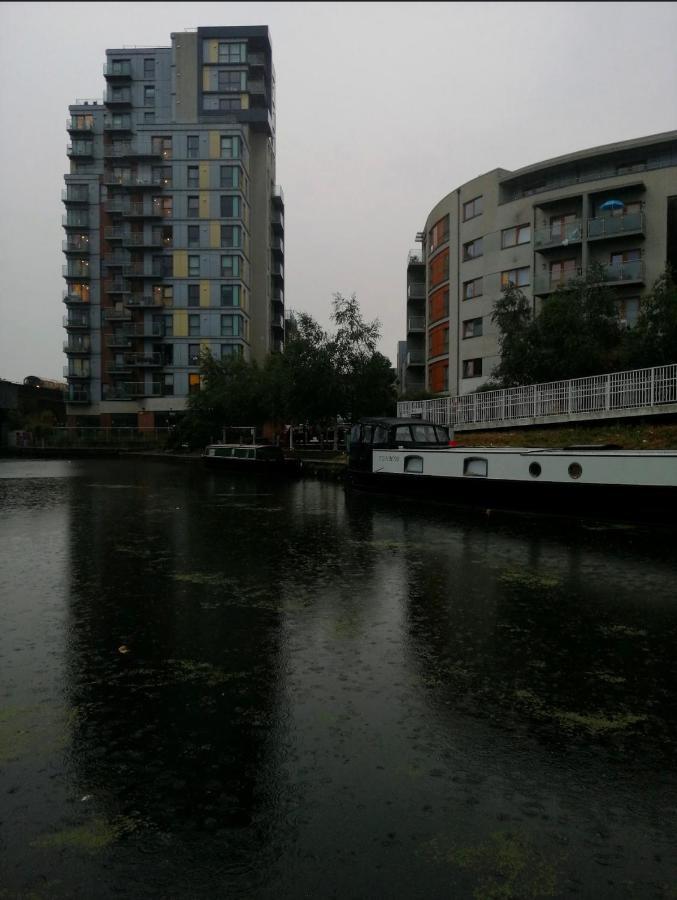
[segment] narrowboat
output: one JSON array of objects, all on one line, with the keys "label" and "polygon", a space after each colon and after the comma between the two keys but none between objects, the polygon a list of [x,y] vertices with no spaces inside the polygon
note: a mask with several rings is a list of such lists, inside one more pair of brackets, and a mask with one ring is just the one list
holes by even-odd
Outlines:
[{"label": "narrowboat", "polygon": [[216,443],[207,445],[202,456],[203,461],[207,466],[232,471],[241,471],[274,472],[282,474],[294,474],[298,469],[297,461],[284,458],[282,447],[265,444]]},{"label": "narrowboat", "polygon": [[445,501],[459,506],[617,521],[639,521],[677,525],[677,451],[624,450],[611,445],[566,446],[558,449],[530,447],[512,448],[457,447],[445,427],[418,419],[363,419],[353,427],[350,440],[347,487],[389,494],[405,494]]}]

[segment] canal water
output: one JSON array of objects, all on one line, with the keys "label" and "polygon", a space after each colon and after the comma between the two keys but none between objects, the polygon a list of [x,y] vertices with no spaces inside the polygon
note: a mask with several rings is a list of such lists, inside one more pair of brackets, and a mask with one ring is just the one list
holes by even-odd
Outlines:
[{"label": "canal water", "polygon": [[461,515],[449,508],[368,496],[347,496],[339,484],[309,479],[282,483],[157,462],[1,460],[0,473],[0,898],[479,898],[674,898],[677,894],[677,703],[677,615],[675,534],[625,527],[566,525],[543,520]]}]

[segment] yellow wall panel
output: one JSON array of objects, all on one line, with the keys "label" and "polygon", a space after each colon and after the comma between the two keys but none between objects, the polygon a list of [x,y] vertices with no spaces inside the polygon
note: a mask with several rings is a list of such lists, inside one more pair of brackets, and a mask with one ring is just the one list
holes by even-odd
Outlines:
[{"label": "yellow wall panel", "polygon": [[249,107],[249,95],[246,93],[244,93],[240,95],[241,101],[241,108],[244,109],[248,109]]},{"label": "yellow wall panel", "polygon": [[199,189],[209,189],[209,163],[200,163],[199,168]]},{"label": "yellow wall panel", "polygon": [[218,62],[218,40],[212,40],[208,42],[208,51],[206,55],[208,62],[213,63]]},{"label": "yellow wall panel", "polygon": [[183,310],[176,310],[173,314],[173,334],[177,337],[184,337],[188,336],[188,330],[187,311]]},{"label": "yellow wall panel", "polygon": [[210,248],[220,248],[220,222],[216,221],[210,221]]},{"label": "yellow wall panel", "polygon": [[184,278],[187,277],[187,251],[183,250],[173,250],[173,273],[174,277]]},{"label": "yellow wall panel", "polygon": [[203,70],[203,91],[209,91],[211,82],[210,73],[210,68],[204,65]]},{"label": "yellow wall panel", "polygon": [[209,281],[204,281],[200,281],[200,307],[210,307],[210,285]]},{"label": "yellow wall panel", "polygon": [[216,159],[220,158],[220,132],[209,131],[209,159]]},{"label": "yellow wall panel", "polygon": [[209,218],[209,191],[200,191],[199,198],[199,208],[200,218]]}]

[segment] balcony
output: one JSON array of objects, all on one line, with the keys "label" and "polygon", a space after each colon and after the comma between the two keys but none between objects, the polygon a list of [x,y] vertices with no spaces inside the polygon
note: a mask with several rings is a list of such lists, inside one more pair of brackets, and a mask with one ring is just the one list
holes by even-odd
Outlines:
[{"label": "balcony", "polygon": [[123,267],[129,265],[130,260],[128,256],[124,254],[117,254],[115,253],[105,258],[104,265],[107,269]]},{"label": "balcony", "polygon": [[135,353],[129,355],[132,359],[134,366],[143,368],[152,367],[161,367],[163,364],[162,354],[158,353]]},{"label": "balcony", "polygon": [[408,267],[411,266],[423,266],[425,263],[422,251],[418,249],[413,249],[408,252],[407,263]]},{"label": "balcony", "polygon": [[104,385],[104,400],[131,400],[144,397],[158,397],[163,395],[162,386],[154,384],[148,386],[143,382],[124,382],[114,385]]},{"label": "balcony", "polygon": [[275,289],[272,293],[272,302],[280,305],[284,306],[284,295],[283,291],[279,289]]},{"label": "balcony", "polygon": [[425,332],[425,316],[416,316],[408,318],[407,329],[408,333],[421,333]]},{"label": "balcony", "polygon": [[63,351],[68,354],[77,355],[88,355],[91,351],[91,346],[89,336],[71,337],[63,343]]},{"label": "balcony", "polygon": [[130,61],[120,61],[112,62],[110,61],[104,64],[103,71],[104,77],[108,79],[131,79],[132,75]]},{"label": "balcony", "polygon": [[80,386],[70,386],[66,395],[66,402],[76,404],[90,404],[90,394],[87,388]]},{"label": "balcony", "polygon": [[271,241],[271,250],[275,253],[281,257],[284,255],[284,242],[282,238],[278,237],[274,237]]},{"label": "balcony", "polygon": [[607,216],[589,219],[587,223],[587,234],[589,240],[595,240],[626,235],[644,236],[645,232],[644,212],[639,212],[618,216]]},{"label": "balcony", "polygon": [[163,308],[164,304],[162,300],[152,295],[135,293],[123,300],[126,307],[133,308]]},{"label": "balcony", "polygon": [[606,278],[606,283],[611,284],[644,283],[645,279],[644,260],[632,260],[621,264],[612,264],[604,267]]},{"label": "balcony", "polygon": [[66,365],[63,369],[63,376],[70,380],[78,380],[89,379],[91,376],[88,363],[86,366],[80,366],[72,368]]},{"label": "balcony", "polygon": [[127,278],[146,278],[161,279],[165,277],[163,272],[154,270],[150,271],[146,271],[143,263],[134,263],[123,266],[122,275]]},{"label": "balcony", "polygon": [[63,327],[69,330],[76,330],[89,329],[90,325],[88,313],[76,313],[72,312],[67,316],[63,316]]},{"label": "balcony", "polygon": [[110,215],[120,215],[126,212],[126,211],[130,204],[121,198],[117,197],[115,198],[110,198],[104,201],[103,206],[105,212]]},{"label": "balcony", "polygon": [[410,283],[407,287],[407,295],[408,299],[425,299],[425,283]]},{"label": "balcony", "polygon": [[70,292],[67,290],[63,292],[62,298],[64,303],[68,306],[78,306],[89,305],[89,297],[83,297],[83,294]]},{"label": "balcony", "polygon": [[132,106],[132,102],[131,89],[127,88],[110,88],[109,86],[104,97],[104,102],[106,106],[114,108],[123,108]]},{"label": "balcony", "polygon": [[89,215],[75,214],[72,211],[65,214],[62,218],[62,223],[63,227],[68,228],[88,229],[90,226]]},{"label": "balcony", "polygon": [[116,278],[109,281],[105,284],[105,292],[109,294],[126,294],[130,292],[130,287],[124,279],[120,278]]},{"label": "balcony", "polygon": [[109,361],[106,365],[106,372],[113,375],[120,374],[126,374],[131,375],[132,371],[134,367],[130,358],[133,354],[124,354],[124,359]]},{"label": "balcony", "polygon": [[545,295],[551,293],[568,284],[571,280],[581,277],[583,273],[582,268],[577,267],[553,277],[549,272],[537,274],[534,283],[534,287],[533,291],[535,295]]},{"label": "balcony", "polygon": [[92,133],[94,130],[94,122],[93,117],[75,116],[67,119],[66,126],[67,130],[71,133]]},{"label": "balcony", "polygon": [[284,196],[282,188],[278,185],[274,185],[272,191],[272,201],[275,206],[283,208],[284,206]]},{"label": "balcony", "polygon": [[421,350],[422,351],[412,351],[407,353],[406,362],[408,367],[420,367],[425,365],[425,352]]},{"label": "balcony", "polygon": [[271,273],[274,278],[280,279],[284,279],[284,268],[281,262],[274,261],[271,266]]},{"label": "balcony", "polygon": [[540,250],[578,244],[581,242],[584,228],[582,220],[577,220],[569,223],[554,225],[535,231],[534,238],[534,245],[535,249]]},{"label": "balcony", "polygon": [[104,321],[109,322],[121,321],[126,322],[131,321],[132,315],[130,311],[120,308],[106,308],[102,310],[102,317]]},{"label": "balcony", "polygon": [[62,250],[66,253],[70,253],[87,254],[91,252],[89,238],[86,236],[75,236],[67,239],[62,242]]},{"label": "balcony", "polygon": [[126,204],[122,214],[129,218],[156,218],[171,217],[171,211],[166,213],[160,203],[150,203],[146,204],[137,202]]},{"label": "balcony", "polygon": [[121,334],[114,334],[106,337],[106,346],[109,348],[125,349],[127,348],[131,349],[133,340],[133,335],[129,333],[123,333]]},{"label": "balcony", "polygon": [[266,94],[266,85],[264,79],[249,79],[247,83],[247,90],[250,95],[254,95],[261,96],[265,98]]},{"label": "balcony", "polygon": [[70,157],[92,157],[94,152],[93,148],[94,146],[93,141],[75,141],[67,145],[67,155]]},{"label": "balcony", "polygon": [[274,314],[271,318],[271,327],[279,329],[284,329],[284,316],[280,314]]},{"label": "balcony", "polygon": [[81,190],[74,189],[74,187],[69,186],[62,191],[61,198],[64,203],[71,204],[89,204],[89,192],[88,188]]},{"label": "balcony", "polygon": [[114,141],[104,146],[103,152],[104,158],[118,159],[133,158],[141,158],[154,159],[163,157],[161,150],[140,146],[134,141]]},{"label": "balcony", "polygon": [[265,67],[266,61],[264,52],[259,51],[255,52],[249,52],[247,56],[247,64],[251,67]]},{"label": "balcony", "polygon": [[88,261],[82,261],[78,264],[76,261],[70,260],[67,265],[62,266],[62,271],[63,277],[71,279],[81,279],[90,280],[90,267]]},{"label": "balcony", "polygon": [[126,173],[122,175],[115,175],[111,173],[104,174],[103,184],[109,187],[121,187],[137,189],[148,189],[153,188],[159,190],[166,186],[171,186],[171,182],[165,179],[155,178],[148,176],[140,176],[130,173]]},{"label": "balcony", "polygon": [[112,116],[104,118],[104,132],[116,133],[129,132],[133,131],[131,116]]},{"label": "balcony", "polygon": [[166,246],[161,236],[146,236],[141,232],[133,232],[123,235],[123,246],[138,247],[160,248]]},{"label": "balcony", "polygon": [[125,236],[124,229],[118,226],[107,226],[104,231],[104,236],[106,240],[110,241],[119,240],[123,240]]},{"label": "balcony", "polygon": [[284,213],[279,209],[273,208],[271,215],[271,223],[273,230],[277,233],[282,233],[284,230]]}]

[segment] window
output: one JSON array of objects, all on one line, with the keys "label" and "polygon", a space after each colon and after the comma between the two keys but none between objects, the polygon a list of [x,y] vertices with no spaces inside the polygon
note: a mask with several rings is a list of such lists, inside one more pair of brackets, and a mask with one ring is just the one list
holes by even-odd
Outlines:
[{"label": "window", "polygon": [[199,314],[188,314],[188,330],[189,336],[200,336],[200,318]]},{"label": "window", "polygon": [[189,225],[187,228],[187,239],[188,247],[200,247],[200,225]]},{"label": "window", "polygon": [[240,307],[240,285],[221,285],[221,307]]},{"label": "window", "polygon": [[236,357],[242,357],[244,347],[240,344],[223,344],[221,347],[221,360]]},{"label": "window", "polygon": [[195,195],[189,195],[187,198],[187,217],[199,217],[199,196]]},{"label": "window", "polygon": [[163,396],[173,396],[174,392],[174,378],[173,374],[169,373],[163,375],[163,379],[162,392]]},{"label": "window", "polygon": [[463,221],[467,221],[480,215],[483,211],[483,197],[481,195],[469,201],[468,201],[463,204]]},{"label": "window", "polygon": [[156,276],[171,277],[173,274],[173,257],[169,255],[153,255],[152,260],[152,274]]},{"label": "window", "polygon": [[194,277],[200,275],[200,255],[188,255],[188,273],[189,277]]},{"label": "window", "polygon": [[172,140],[171,136],[153,136],[151,139],[151,147],[153,154],[159,154],[165,159],[172,159]]},{"label": "window", "polygon": [[228,278],[235,277],[239,277],[240,273],[240,257],[235,255],[223,255],[221,258],[221,277]]},{"label": "window", "polygon": [[481,317],[463,321],[462,326],[462,333],[463,339],[467,339],[475,337],[482,336],[483,332],[483,326],[482,328],[483,319]]},{"label": "window", "polygon": [[173,216],[173,197],[152,197],[153,214],[157,214],[158,213],[165,218]]},{"label": "window", "polygon": [[165,337],[173,337],[173,315],[171,314],[162,316],[164,332]]},{"label": "window", "polygon": [[566,283],[578,274],[578,264],[576,259],[569,259],[552,262],[550,265],[550,286],[555,287]]},{"label": "window", "polygon": [[189,394],[194,394],[200,392],[200,377],[198,373],[189,373],[188,382],[188,386]]},{"label": "window", "polygon": [[144,85],[144,106],[155,106],[155,85]]},{"label": "window", "polygon": [[195,366],[199,365],[200,349],[200,344],[188,344],[188,366]]},{"label": "window", "polygon": [[155,114],[156,113],[152,112],[145,111],[143,115],[143,119],[144,123],[154,123],[155,121]]},{"label": "window", "polygon": [[199,284],[192,284],[188,286],[187,303],[188,307],[199,307],[200,303],[200,288]]},{"label": "window", "polygon": [[463,474],[464,476],[477,477],[487,477],[488,471],[488,464],[486,458],[472,457],[468,457],[464,459]]},{"label": "window", "polygon": [[155,79],[155,60],[152,58],[144,58],[144,79]]},{"label": "window", "polygon": [[528,266],[515,269],[503,271],[501,274],[501,289],[504,289],[511,285],[518,287],[526,286],[530,284],[530,270]]},{"label": "window", "polygon": [[412,439],[411,432],[409,426],[397,426],[395,432],[395,441],[399,444],[403,444],[412,443]]},{"label": "window", "polygon": [[474,359],[463,360],[463,378],[473,378],[482,376],[482,358],[478,358]]},{"label": "window", "polygon": [[444,288],[434,292],[430,295],[428,304],[429,308],[429,321],[434,322],[449,315],[449,288]]},{"label": "window", "polygon": [[241,212],[240,200],[239,196],[225,195],[220,197],[220,210],[221,218],[235,218],[240,216]]},{"label": "window", "polygon": [[220,186],[223,188],[238,188],[240,183],[240,172],[237,166],[222,165],[220,168]]},{"label": "window", "polygon": [[240,141],[239,136],[230,136],[222,135],[220,138],[220,154],[221,158],[230,159],[238,159],[240,156]]},{"label": "window", "polygon": [[440,245],[448,240],[449,236],[449,216],[447,215],[435,223],[429,232],[428,255],[432,254]]},{"label": "window", "polygon": [[482,296],[483,292],[483,277],[478,277],[480,278],[473,279],[463,283],[463,300],[467,300]]},{"label": "window", "polygon": [[443,392],[448,390],[448,361],[444,360],[430,365],[428,373],[429,375],[429,383],[431,392],[436,393]]},{"label": "window", "polygon": [[241,336],[242,332],[241,322],[242,323],[241,315],[221,315],[221,336],[225,336],[236,337]]},{"label": "window", "polygon": [[153,166],[151,171],[152,183],[168,187],[172,187],[172,167],[171,166]]},{"label": "window", "polygon": [[173,306],[173,285],[153,285],[152,292],[154,302],[167,306]]},{"label": "window", "polygon": [[429,266],[429,280],[431,285],[436,285],[449,279],[449,253],[448,249],[443,251],[430,261]]},{"label": "window", "polygon": [[217,58],[219,63],[244,63],[246,60],[246,44],[240,42],[236,43],[218,42],[218,56]]},{"label": "window", "polygon": [[404,462],[404,473],[419,474],[423,473],[423,458],[420,456],[406,456]]},{"label": "window", "polygon": [[483,239],[481,237],[473,241],[468,242],[463,245],[463,260],[467,261],[483,256]]},{"label": "window", "polygon": [[501,244],[502,248],[506,248],[527,243],[531,241],[531,227],[529,223],[502,230],[501,235]]},{"label": "window", "polygon": [[636,248],[610,254],[610,266],[619,266],[625,263],[636,261],[641,259],[641,249]]},{"label": "window", "polygon": [[240,226],[232,225],[221,225],[221,248],[239,248],[241,245],[241,230]]},{"label": "window", "polygon": [[449,325],[442,325],[430,330],[429,337],[429,355],[433,357],[448,353],[449,347]]},{"label": "window", "polygon": [[199,158],[200,154],[200,147],[199,149],[200,140],[199,135],[188,135],[187,138],[187,156],[189,159],[194,158]]},{"label": "window", "polygon": [[199,188],[199,166],[187,166],[187,188]]},{"label": "window", "polygon": [[217,77],[218,80],[217,85],[219,91],[241,91],[246,90],[246,73],[242,71],[226,70],[218,70]]}]

